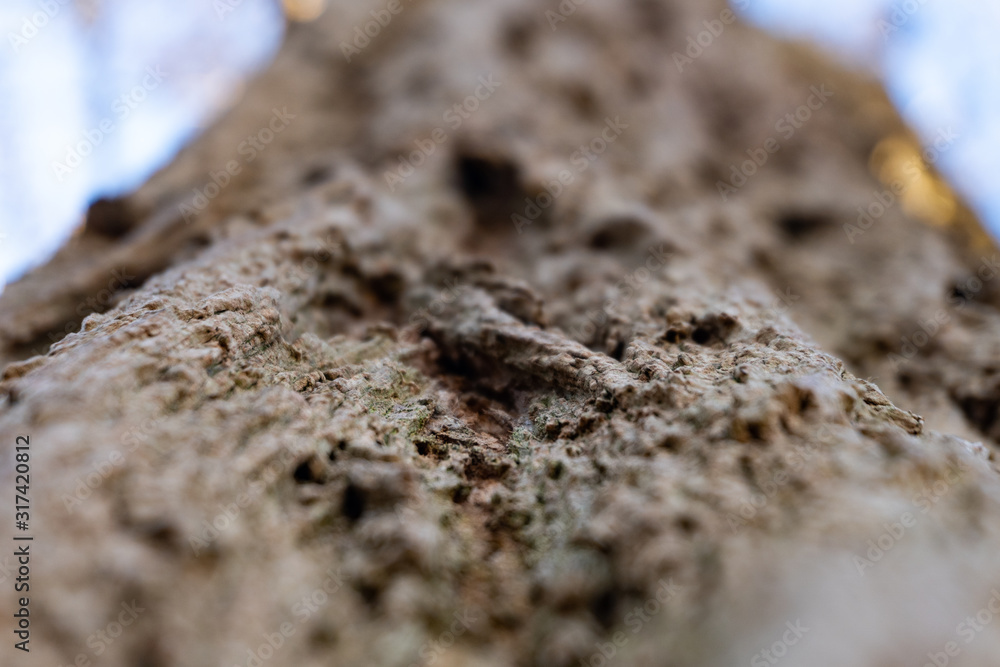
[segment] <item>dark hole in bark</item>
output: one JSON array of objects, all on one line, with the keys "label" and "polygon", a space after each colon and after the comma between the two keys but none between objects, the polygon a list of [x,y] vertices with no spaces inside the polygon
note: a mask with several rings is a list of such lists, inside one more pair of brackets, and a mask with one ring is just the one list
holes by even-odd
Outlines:
[{"label": "dark hole in bark", "polygon": [[535,32],[535,26],[529,21],[512,21],[506,25],[503,33],[504,45],[508,52],[518,57],[524,57],[528,54]]},{"label": "dark hole in bark", "polygon": [[510,216],[514,213],[521,213],[525,208],[525,199],[529,197],[520,183],[520,171],[515,164],[506,160],[465,155],[457,157],[456,174],[460,189],[474,211],[477,224],[485,226],[511,225]]},{"label": "dark hole in bark", "polygon": [[968,420],[983,434],[992,437],[996,437],[997,426],[1000,421],[1000,398],[993,396],[965,396],[959,398],[957,402]]},{"label": "dark hole in bark", "polygon": [[696,532],[699,526],[698,521],[694,518],[687,515],[682,515],[676,521],[677,527],[685,533],[690,535]]},{"label": "dark hole in bark", "polygon": [[86,215],[85,231],[109,238],[119,238],[128,233],[136,223],[136,215],[126,200],[121,198],[99,198],[90,205]]},{"label": "dark hole in bark", "polygon": [[329,179],[332,173],[330,168],[325,166],[316,166],[311,168],[302,175],[302,185],[311,186],[317,185]]},{"label": "dark hole in bark", "polygon": [[312,457],[303,461],[297,466],[293,472],[293,477],[296,482],[300,484],[323,484],[322,472],[318,460]]},{"label": "dark hole in bark", "polygon": [[364,491],[353,484],[349,484],[345,489],[342,501],[342,511],[345,517],[352,521],[357,521],[364,513],[367,503]]},{"label": "dark hole in bark", "polygon": [[602,627],[607,628],[613,626],[616,621],[617,597],[613,590],[606,590],[593,599],[591,605],[591,611],[594,617]]},{"label": "dark hole in bark", "polygon": [[794,241],[800,241],[826,227],[829,221],[825,215],[810,212],[793,211],[785,213],[778,218],[778,227],[787,238]]}]

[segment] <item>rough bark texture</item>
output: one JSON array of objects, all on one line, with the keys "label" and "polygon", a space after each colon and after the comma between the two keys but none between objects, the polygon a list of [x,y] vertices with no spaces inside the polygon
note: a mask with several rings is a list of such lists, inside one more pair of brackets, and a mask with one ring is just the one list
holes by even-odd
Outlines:
[{"label": "rough bark texture", "polygon": [[[796,644],[775,650],[787,665],[917,665],[955,641],[965,665],[996,664],[1000,624],[987,625],[968,642],[958,625],[988,605],[999,578],[1000,490],[993,456],[1000,437],[1000,283],[985,270],[995,251],[964,211],[942,226],[924,225],[895,204],[851,242],[849,228],[883,187],[868,171],[871,152],[888,135],[908,136],[878,85],[735,23],[680,72],[672,58],[724,5],[705,1],[591,0],[550,26],[555,1],[411,1],[348,63],[342,51],[380,2],[335,3],[317,22],[293,27],[277,60],[231,112],[131,197],[93,207],[86,226],[50,263],[6,290],[0,301],[4,355],[0,433],[31,435],[34,544],[32,664],[179,665],[601,665],[694,665],[772,664],[758,652],[792,636]],[[744,186],[723,200],[716,184],[772,136],[781,146]],[[789,139],[775,123],[807,102],[813,85],[834,93]],[[242,170],[190,221],[183,211],[230,160]],[[240,146],[284,109],[295,117],[251,162]],[[144,611],[109,644],[93,637],[134,601]],[[400,183],[385,174],[428,141],[435,150]],[[445,113],[478,90],[483,98],[466,118]],[[5,490],[15,482],[11,455],[0,463]],[[0,621],[7,656],[12,617]],[[265,643],[288,629],[272,656]]]}]

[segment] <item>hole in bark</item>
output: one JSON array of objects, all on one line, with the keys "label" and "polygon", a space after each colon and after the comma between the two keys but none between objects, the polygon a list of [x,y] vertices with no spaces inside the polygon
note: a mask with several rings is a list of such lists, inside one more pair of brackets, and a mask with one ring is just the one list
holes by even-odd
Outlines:
[{"label": "hole in bark", "polygon": [[691,535],[697,531],[699,527],[699,525],[696,519],[690,516],[685,515],[679,517],[676,521],[677,527],[687,535]]},{"label": "hole in bark", "polygon": [[380,595],[380,589],[374,585],[370,584],[359,584],[356,589],[361,596],[364,602],[370,607],[374,607],[377,605]]},{"label": "hole in bark", "polygon": [[777,223],[779,228],[788,239],[795,241],[799,241],[823,229],[829,222],[828,216],[821,214],[807,212],[791,211],[780,216]]},{"label": "hole in bark", "polygon": [[10,386],[7,391],[7,398],[11,406],[15,405],[19,403],[21,399],[21,392],[19,388],[15,386]]},{"label": "hole in bark", "polygon": [[[136,275],[138,276],[122,277],[117,283],[116,293],[127,289],[137,289],[143,285],[148,276],[144,275]],[[110,306],[106,309],[110,309]]]},{"label": "hole in bark", "polygon": [[211,244],[211,239],[208,235],[202,234],[198,234],[191,237],[188,241],[189,246],[195,249],[205,248]]},{"label": "hole in bark", "polygon": [[341,310],[353,317],[361,317],[364,313],[362,307],[349,296],[343,292],[334,290],[323,290],[318,293],[316,297],[316,302],[322,307],[329,310]]},{"label": "hole in bark", "polygon": [[947,292],[947,296],[950,303],[959,307],[967,305],[973,298],[974,294],[969,292],[962,286],[958,284],[954,284]]},{"label": "hole in bark", "polygon": [[602,627],[609,628],[613,626],[617,620],[615,612],[617,607],[617,597],[614,591],[609,589],[603,592],[593,599],[591,606],[591,612],[595,618]]},{"label": "hole in bark", "polygon": [[452,501],[457,504],[463,503],[471,494],[471,487],[466,485],[459,485],[452,493]]},{"label": "hole in bark", "polygon": [[598,115],[599,107],[597,99],[592,90],[584,85],[572,86],[569,92],[569,98],[574,108],[580,117],[586,119],[594,118]]},{"label": "hole in bark", "polygon": [[677,451],[684,442],[684,439],[682,435],[675,433],[667,433],[662,439],[659,444],[660,447],[668,451],[674,452]]},{"label": "hole in bark", "polygon": [[363,514],[367,503],[365,493],[363,490],[353,484],[349,484],[345,489],[342,501],[342,511],[345,517],[352,521],[357,521]]},{"label": "hole in bark", "polygon": [[1000,399],[995,396],[962,396],[957,399],[957,403],[971,424],[986,436],[997,437],[995,431],[1000,420]]},{"label": "hole in bark", "polygon": [[299,484],[320,484],[324,483],[321,465],[319,461],[314,457],[310,457],[299,464],[293,472],[293,479]]},{"label": "hole in bark", "polygon": [[897,375],[900,386],[905,389],[912,389],[915,383],[915,379],[914,375],[909,372],[905,370],[901,370]]},{"label": "hole in bark", "polygon": [[590,246],[595,249],[605,250],[617,248],[628,248],[643,240],[649,233],[649,224],[631,215],[619,215],[610,217],[602,222],[592,235],[589,242]]},{"label": "hole in bark", "polygon": [[331,172],[330,168],[325,166],[315,166],[306,171],[303,175],[301,181],[303,185],[310,186],[317,185],[329,179]]},{"label": "hole in bark", "polygon": [[167,548],[171,549],[176,548],[178,541],[178,533],[175,527],[166,521],[154,521],[140,527],[139,529],[146,539],[163,548]]},{"label": "hole in bark", "polygon": [[512,21],[505,26],[503,38],[505,48],[512,55],[523,58],[528,54],[534,34],[534,27],[531,22],[521,20],[519,21]]},{"label": "hole in bark", "polygon": [[464,356],[454,355],[456,356],[442,356],[438,362],[441,369],[444,373],[458,376],[467,379],[472,379],[486,375],[486,373],[476,365],[472,359]]},{"label": "hole in bark", "polygon": [[380,302],[387,304],[392,304],[397,302],[405,287],[403,277],[397,272],[390,270],[377,275],[370,276],[368,282],[371,289]]},{"label": "hole in bark", "polygon": [[331,646],[337,643],[338,638],[336,633],[332,628],[324,626],[315,629],[309,636],[309,643],[315,647],[324,647]]},{"label": "hole in bark", "polygon": [[499,162],[483,158],[466,156],[459,158],[458,169],[462,192],[472,201],[495,197],[500,194],[514,192],[518,187],[518,176],[516,167],[508,162]]},{"label": "hole in bark", "polygon": [[768,431],[766,424],[754,421],[747,424],[749,434],[751,438],[758,441],[762,441],[767,439]]},{"label": "hole in bark", "polygon": [[511,161],[464,155],[458,158],[456,168],[459,187],[473,209],[478,225],[497,226],[509,223],[509,215],[524,208],[524,199],[528,196],[521,185],[519,169]]},{"label": "hole in bark", "polygon": [[889,341],[883,338],[879,338],[873,342],[873,347],[876,353],[884,356],[888,354],[893,351],[893,348]]},{"label": "hole in bark", "polygon": [[739,325],[735,317],[727,313],[711,313],[697,320],[692,320],[692,324],[696,325],[691,335],[693,341],[700,345],[705,345],[726,342],[732,333],[738,329]]},{"label": "hole in bark", "polygon": [[129,232],[137,222],[135,213],[125,198],[99,198],[91,204],[86,214],[85,231],[109,238],[120,238]]}]

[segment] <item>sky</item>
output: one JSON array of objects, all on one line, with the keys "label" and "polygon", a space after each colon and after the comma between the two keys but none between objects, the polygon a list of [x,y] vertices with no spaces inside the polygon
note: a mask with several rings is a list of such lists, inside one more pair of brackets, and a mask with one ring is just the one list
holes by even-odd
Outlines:
[{"label": "sky", "polygon": [[81,222],[90,202],[100,196],[122,194],[136,188],[224,108],[238,99],[247,75],[268,63],[280,44],[284,23],[275,0],[187,0],[153,1],[99,0],[100,11],[89,10],[98,0],[2,0],[0,7],[0,185],[0,286],[49,257]]},{"label": "sky", "polygon": [[[143,182],[223,110],[238,101],[248,76],[268,63],[280,45],[284,27],[278,0],[2,0],[0,7],[0,259],[0,287],[50,256],[80,224],[89,203],[98,197],[127,193]],[[780,35],[814,40],[849,64],[872,70],[885,81],[889,93],[911,126],[929,141],[948,127],[959,136],[936,164],[1000,239],[1000,188],[993,187],[1000,167],[1000,38],[1000,2],[980,0],[730,0],[743,17]]]},{"label": "sky", "polygon": [[934,166],[945,174],[953,188],[963,195],[995,238],[1000,238],[1000,103],[1000,4],[994,0],[838,0],[834,2],[811,0],[731,0],[745,19],[784,37],[813,40],[849,64],[874,71],[881,78],[902,116],[927,144],[949,128],[958,135],[952,146],[942,153]]}]

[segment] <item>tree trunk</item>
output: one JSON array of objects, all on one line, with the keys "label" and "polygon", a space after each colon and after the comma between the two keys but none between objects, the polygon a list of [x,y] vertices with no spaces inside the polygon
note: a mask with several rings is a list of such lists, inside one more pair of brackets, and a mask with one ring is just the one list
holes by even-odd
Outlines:
[{"label": "tree trunk", "polygon": [[[237,106],[135,194],[93,206],[84,229],[51,261],[0,297],[0,327],[7,366],[2,384],[3,480],[13,496],[15,435],[30,435],[31,664],[167,665],[772,665],[920,665],[953,643],[967,664],[996,664],[1000,623],[975,632],[957,625],[990,605],[999,579],[1000,489],[993,455],[1000,436],[1000,263],[971,214],[925,169],[894,191],[891,173],[916,146],[877,84],[730,20],[721,1],[428,1],[334,3],[318,21],[291,27],[284,49]],[[16,618],[3,613],[4,655],[11,655]],[[12,586],[17,563],[8,555],[2,572]]]}]

